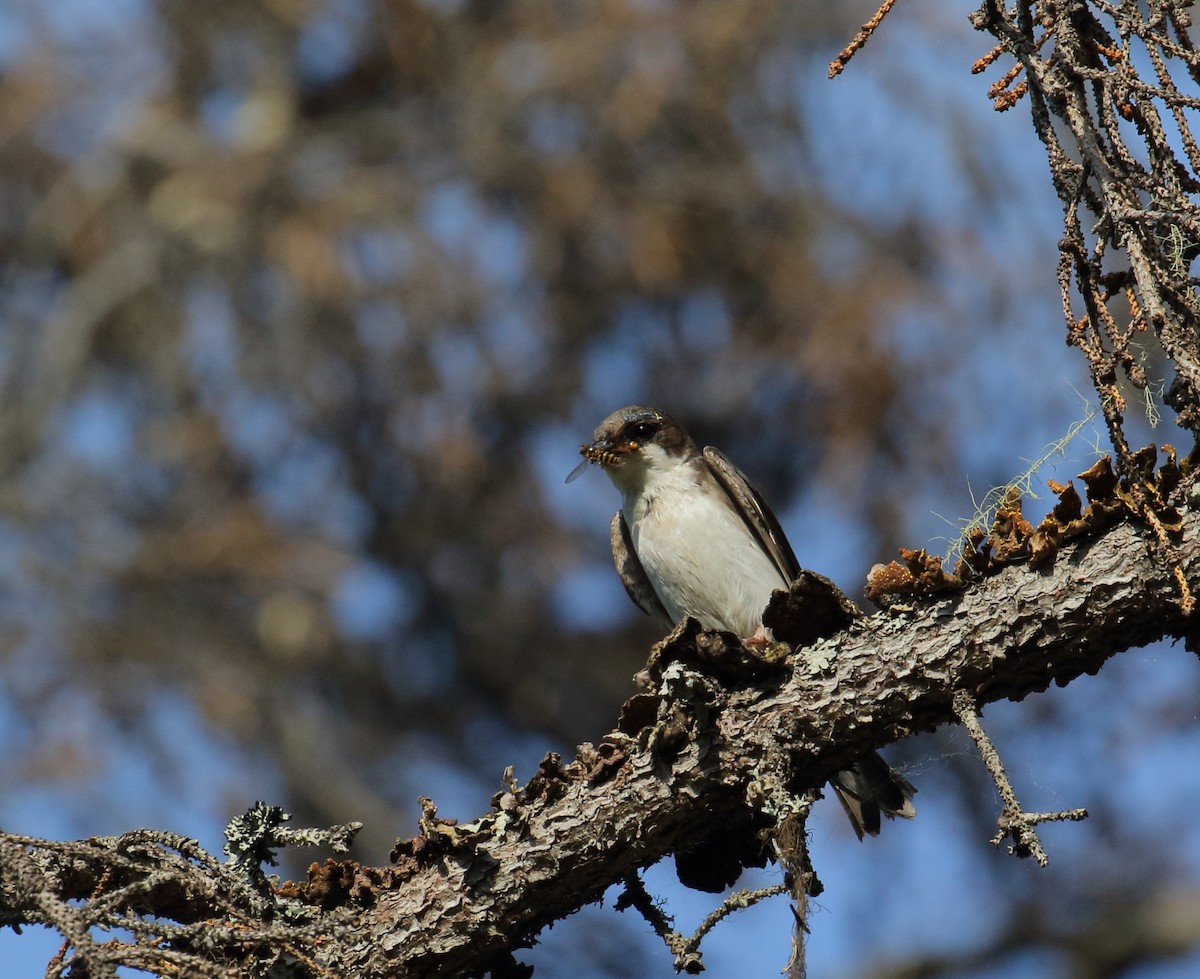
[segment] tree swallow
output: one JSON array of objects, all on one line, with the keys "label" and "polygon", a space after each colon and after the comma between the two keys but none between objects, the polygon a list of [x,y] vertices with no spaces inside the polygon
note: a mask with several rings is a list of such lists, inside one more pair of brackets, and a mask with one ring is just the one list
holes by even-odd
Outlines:
[{"label": "tree swallow", "polygon": [[[628,406],[609,415],[594,432],[592,442],[580,447],[585,460],[567,477],[570,482],[591,462],[600,465],[620,492],[623,503],[611,522],[610,537],[615,565],[630,599],[666,630],[692,615],[705,628],[732,632],[754,644],[771,639],[761,620],[773,590],[786,590],[801,568],[776,517],[749,481],[719,450],[710,446],[700,451],[684,429],[665,412],[642,406]],[[859,838],[879,833],[881,814],[910,818],[916,814],[911,799],[916,789],[873,752],[835,776],[831,782]]]}]

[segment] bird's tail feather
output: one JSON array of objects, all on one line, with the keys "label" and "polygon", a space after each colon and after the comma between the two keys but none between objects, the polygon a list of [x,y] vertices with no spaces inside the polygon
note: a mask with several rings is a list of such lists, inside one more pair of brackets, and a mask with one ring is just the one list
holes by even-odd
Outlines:
[{"label": "bird's tail feather", "polygon": [[917,812],[911,800],[917,789],[902,776],[891,769],[878,753],[873,752],[857,761],[849,768],[836,774],[831,783],[859,839],[863,839],[865,835],[878,835],[881,825],[881,814],[890,817],[913,818]]}]

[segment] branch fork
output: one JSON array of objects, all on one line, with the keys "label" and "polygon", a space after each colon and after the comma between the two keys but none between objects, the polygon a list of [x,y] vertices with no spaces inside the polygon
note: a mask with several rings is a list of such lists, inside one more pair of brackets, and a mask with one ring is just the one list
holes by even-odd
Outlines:
[{"label": "branch fork", "polygon": [[1081,821],[1089,816],[1085,808],[1052,812],[1034,813],[1023,811],[995,746],[981,725],[976,700],[962,689],[955,691],[952,704],[954,712],[973,739],[1001,797],[1003,808],[997,819],[998,831],[990,841],[991,845],[998,848],[1007,838],[1012,838],[1008,851],[1022,858],[1032,856],[1041,867],[1047,867],[1049,858],[1034,828],[1043,822],[1064,821]]}]

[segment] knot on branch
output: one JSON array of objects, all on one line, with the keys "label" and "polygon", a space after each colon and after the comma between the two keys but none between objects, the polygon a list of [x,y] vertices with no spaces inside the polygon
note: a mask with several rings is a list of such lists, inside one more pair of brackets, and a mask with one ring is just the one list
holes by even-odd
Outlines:
[{"label": "knot on branch", "polygon": [[786,591],[778,590],[773,592],[763,616],[763,624],[771,630],[776,639],[797,648],[807,646],[845,630],[855,621],[863,617],[863,613],[828,577],[803,569]]},{"label": "knot on branch", "polygon": [[1011,811],[1006,808],[997,819],[998,831],[990,841],[991,845],[998,848],[1006,838],[1011,838],[1012,842],[1008,849],[1010,853],[1022,858],[1033,857],[1040,866],[1044,867],[1048,865],[1048,856],[1045,852],[1033,827],[1045,822],[1060,821],[1082,821],[1089,816],[1085,808],[1043,813],[1030,813],[1019,810]]}]

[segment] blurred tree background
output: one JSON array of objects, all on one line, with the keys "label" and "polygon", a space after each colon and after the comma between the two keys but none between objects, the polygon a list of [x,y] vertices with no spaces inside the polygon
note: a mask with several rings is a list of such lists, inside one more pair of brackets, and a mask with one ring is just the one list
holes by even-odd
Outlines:
[{"label": "blurred tree background", "polygon": [[[1088,412],[1084,363],[1065,348],[1054,272],[1060,213],[1025,104],[999,116],[968,66],[988,47],[956,6],[906,1],[839,80],[824,71],[873,5],[701,0],[510,0],[0,0],[0,737],[0,824],[13,831],[63,838],[166,825],[219,850],[222,825],[257,798],[283,803],[302,825],[363,820],[357,859],[382,863],[394,837],[413,833],[419,793],[460,819],[482,814],[506,764],[528,779],[540,755],[607,732],[656,633],[624,596],[606,549],[615,492],[599,474],[563,487],[580,443],[608,411],[634,400],[664,407],[746,470],[775,505],[802,561],[858,596],[866,569],[901,545],[940,548],[985,489],[1014,477]],[[1199,671],[1191,654],[1164,646],[1119,657],[1099,676],[987,715],[1028,807],[1089,806],[1089,823],[1045,830],[1053,864],[1043,873],[987,848],[997,804],[966,740],[953,730],[890,751],[920,788],[918,819],[859,846],[830,803],[814,822],[813,860],[826,885],[809,950],[812,975],[1184,976],[1200,966]],[[641,921],[594,907],[555,928],[527,958],[543,976],[670,976],[670,962]],[[722,926],[705,947],[712,975],[771,974],[785,962],[791,915],[780,900]],[[711,902],[680,891],[663,867],[648,876],[685,925]],[[1062,481],[1091,463],[1086,435],[1052,474]],[[2,938],[0,957],[16,963],[37,935]]]}]

